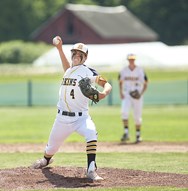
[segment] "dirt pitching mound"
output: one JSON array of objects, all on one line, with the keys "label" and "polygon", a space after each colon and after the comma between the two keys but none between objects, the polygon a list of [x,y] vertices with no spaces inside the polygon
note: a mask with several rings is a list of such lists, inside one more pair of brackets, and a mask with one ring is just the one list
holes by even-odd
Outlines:
[{"label": "dirt pitching mound", "polygon": [[28,167],[18,167],[20,168],[8,169],[0,169],[0,190],[20,190],[39,189],[46,190],[44,189],[67,188],[100,188],[125,187],[123,188],[129,187],[162,186],[185,188],[188,188],[188,175],[182,174],[169,173],[149,172],[137,170],[120,169],[104,168],[98,169],[98,174],[104,178],[104,180],[100,182],[93,182],[85,178],[85,168],[73,167],[49,167],[42,169],[32,169]]}]

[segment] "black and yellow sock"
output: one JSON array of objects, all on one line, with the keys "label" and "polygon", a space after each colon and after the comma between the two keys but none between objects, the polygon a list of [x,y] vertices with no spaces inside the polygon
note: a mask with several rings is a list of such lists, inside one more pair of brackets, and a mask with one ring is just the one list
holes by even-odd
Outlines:
[{"label": "black and yellow sock", "polygon": [[[96,158],[96,156],[97,141],[96,140],[92,140],[92,141],[87,142],[86,151],[87,155],[88,169],[90,164],[93,160],[94,162]],[[95,164],[96,166],[96,161]]]}]

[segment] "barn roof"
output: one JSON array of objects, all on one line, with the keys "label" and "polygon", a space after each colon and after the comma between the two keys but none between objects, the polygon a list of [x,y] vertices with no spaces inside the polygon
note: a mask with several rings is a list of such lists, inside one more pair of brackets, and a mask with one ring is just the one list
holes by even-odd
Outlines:
[{"label": "barn roof", "polygon": [[139,37],[144,38],[151,38],[156,40],[158,37],[157,33],[155,32],[135,16],[124,6],[109,7],[105,7],[94,5],[69,4],[67,4],[64,8],[72,12],[79,18],[83,21],[95,31],[99,34],[104,37],[110,38],[117,37],[124,37],[135,38]]},{"label": "barn roof", "polygon": [[154,41],[158,39],[158,34],[141,21],[141,20],[132,14],[125,6],[107,7],[95,5],[72,4],[67,4],[48,20],[45,22],[31,34],[32,38],[39,34],[43,30],[49,25],[64,14],[68,10],[88,26],[100,36],[107,39],[114,38],[120,38],[147,39],[150,41]]}]

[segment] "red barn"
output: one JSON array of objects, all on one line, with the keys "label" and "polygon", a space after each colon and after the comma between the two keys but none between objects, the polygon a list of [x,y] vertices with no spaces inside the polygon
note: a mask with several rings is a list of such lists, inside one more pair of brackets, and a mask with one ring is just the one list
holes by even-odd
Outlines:
[{"label": "red barn", "polygon": [[43,41],[47,43],[52,43],[52,38],[57,35],[61,36],[65,44],[72,44],[78,42],[82,42],[88,44],[101,44],[120,43],[143,42],[150,42],[158,40],[158,34],[153,31],[152,29],[147,26],[140,20],[131,13],[125,6],[109,7],[105,7],[93,5],[67,4],[64,8],[34,31],[31,36],[34,41]]}]

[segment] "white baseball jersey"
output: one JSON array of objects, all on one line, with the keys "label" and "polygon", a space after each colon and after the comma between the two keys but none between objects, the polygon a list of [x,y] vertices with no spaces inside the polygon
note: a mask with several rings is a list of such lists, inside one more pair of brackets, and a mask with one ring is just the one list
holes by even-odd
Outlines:
[{"label": "white baseball jersey", "polygon": [[88,98],[85,97],[82,93],[78,85],[78,83],[82,78],[89,77],[93,83],[94,82],[96,78],[91,77],[93,76],[97,76],[98,75],[96,71],[84,65],[78,65],[80,66],[75,66],[71,68],[67,69],[67,70],[64,75],[63,79],[59,92],[59,100],[57,105],[58,109],[71,112],[79,112],[88,110]]},{"label": "white baseball jersey", "polygon": [[[86,142],[94,140],[97,140],[97,134],[95,125],[92,120],[88,112],[89,99],[84,96],[81,91],[78,83],[82,78],[87,77],[91,78],[91,82],[95,82],[98,73],[94,70],[84,65],[80,65],[72,67],[67,69],[64,75],[59,92],[59,100],[57,104],[58,110],[50,135],[48,143],[46,147],[45,151],[47,155],[54,155],[58,150],[61,145],[68,136],[74,132],[76,132],[81,135],[85,137]],[[70,113],[72,115],[66,115]]]},{"label": "white baseball jersey", "polygon": [[142,90],[145,79],[145,75],[144,72],[142,68],[137,66],[136,67],[134,70],[131,70],[128,66],[124,68],[123,68],[121,72],[120,73],[120,80],[123,81],[123,89],[125,96],[127,93],[128,95],[130,91],[138,90],[140,93]]},{"label": "white baseball jersey", "polygon": [[143,100],[142,95],[140,99],[134,99],[129,95],[130,91],[138,90],[140,92],[142,91],[144,82],[148,79],[147,78],[142,68],[137,66],[132,70],[127,66],[121,70],[119,77],[119,80],[123,82],[122,85],[123,90],[124,98],[122,101],[122,118],[127,120],[129,116],[129,113],[132,106],[133,108],[133,110],[134,120],[136,124],[140,125],[142,121],[142,112]]}]

